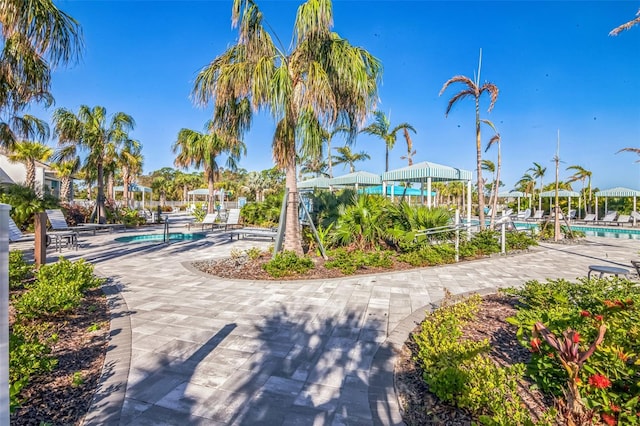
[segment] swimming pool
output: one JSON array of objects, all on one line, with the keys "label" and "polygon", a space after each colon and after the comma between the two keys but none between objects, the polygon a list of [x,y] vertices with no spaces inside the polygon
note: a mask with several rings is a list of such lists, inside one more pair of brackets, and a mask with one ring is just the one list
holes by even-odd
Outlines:
[{"label": "swimming pool", "polygon": [[[115,241],[119,242],[128,243],[133,243],[155,241],[164,241],[164,234],[142,234],[144,235],[125,236],[116,238]],[[203,234],[193,233],[184,234],[186,233],[169,233],[169,241],[193,241],[202,239],[207,236]]]},{"label": "swimming pool", "polygon": [[[620,227],[596,227],[576,225],[570,225],[572,230],[584,232],[587,237],[601,237],[616,238],[640,240],[640,229],[636,229]],[[520,228],[537,229],[538,225],[534,223],[528,223],[516,222],[516,227]]]}]

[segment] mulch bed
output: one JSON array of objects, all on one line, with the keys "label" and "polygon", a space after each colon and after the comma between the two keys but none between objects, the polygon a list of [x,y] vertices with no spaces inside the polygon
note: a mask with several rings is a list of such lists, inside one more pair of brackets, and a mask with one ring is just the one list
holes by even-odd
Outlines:
[{"label": "mulch bed", "polygon": [[[32,377],[28,385],[23,388],[20,397],[24,400],[23,405],[11,414],[11,425],[79,425],[88,410],[101,374],[108,343],[109,327],[109,313],[106,298],[100,289],[95,289],[88,292],[80,307],[69,314],[49,320],[58,337],[50,355],[58,360],[58,364],[54,371],[38,376]],[[95,325],[99,326],[99,330],[91,331]],[[13,314],[9,322],[13,324]]]}]

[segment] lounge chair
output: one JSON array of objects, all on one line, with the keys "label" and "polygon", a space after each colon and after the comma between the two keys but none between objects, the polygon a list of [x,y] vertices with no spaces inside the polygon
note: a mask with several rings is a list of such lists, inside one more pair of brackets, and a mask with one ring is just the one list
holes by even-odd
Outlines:
[{"label": "lounge chair", "polygon": [[93,224],[85,224],[77,226],[69,226],[66,221],[65,217],[61,209],[47,209],[45,211],[50,224],[50,229],[55,232],[62,231],[68,232],[69,231],[73,231],[77,233],[84,231],[90,231],[95,235],[98,226]]},{"label": "lounge chair", "polygon": [[229,209],[227,213],[226,221],[220,225],[225,227],[223,229],[227,230],[243,226],[240,223],[240,209]]},{"label": "lounge chair", "polygon": [[33,235],[25,236],[15,223],[13,219],[9,216],[9,242],[16,242],[33,241],[34,239]]},{"label": "lounge chair", "polygon": [[210,213],[206,214],[202,221],[198,222],[190,223],[188,226],[189,230],[192,225],[200,225],[203,231],[206,226],[210,227],[213,231],[213,229],[219,217],[218,213],[217,212],[215,213]]},{"label": "lounge chair", "polygon": [[595,223],[595,221],[596,215],[592,213],[588,214],[586,214],[586,215],[583,219],[579,220],[582,223],[587,224],[591,224]]},{"label": "lounge chair", "polygon": [[569,210],[567,219],[570,221],[571,221],[575,220],[577,216],[577,211],[574,209],[570,209],[572,210]]},{"label": "lounge chair", "polygon": [[528,218],[527,221],[542,221],[544,218],[544,211],[542,210],[537,210],[534,214],[534,215]]},{"label": "lounge chair", "polygon": [[277,230],[272,228],[256,228],[249,227],[245,228],[234,229],[227,232],[230,234],[230,238],[232,241],[235,234],[236,235],[239,240],[241,235],[244,239],[248,236],[255,237],[265,237],[275,239],[277,234]]},{"label": "lounge chair", "polygon": [[614,224],[619,226],[623,226],[630,223],[631,217],[630,215],[619,215],[617,219],[611,224]]},{"label": "lounge chair", "polygon": [[632,211],[630,215],[631,217],[631,221],[633,222],[633,226],[635,226],[640,220],[640,213],[639,213],[636,211]]},{"label": "lounge chair", "polygon": [[616,216],[617,218],[618,213],[614,211],[615,212],[610,212],[606,214],[604,218],[600,220],[595,220],[596,224],[603,225],[611,225],[615,224]]},{"label": "lounge chair", "polygon": [[518,213],[515,217],[515,220],[520,221],[525,221],[531,217],[531,210],[532,209],[528,208],[527,209],[523,211]]}]

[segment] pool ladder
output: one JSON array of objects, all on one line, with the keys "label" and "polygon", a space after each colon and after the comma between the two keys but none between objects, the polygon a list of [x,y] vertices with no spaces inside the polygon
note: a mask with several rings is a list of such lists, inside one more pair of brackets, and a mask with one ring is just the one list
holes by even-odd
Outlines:
[{"label": "pool ladder", "polygon": [[166,217],[164,222],[163,239],[163,243],[168,243],[170,239],[169,232],[169,219],[167,218]]}]

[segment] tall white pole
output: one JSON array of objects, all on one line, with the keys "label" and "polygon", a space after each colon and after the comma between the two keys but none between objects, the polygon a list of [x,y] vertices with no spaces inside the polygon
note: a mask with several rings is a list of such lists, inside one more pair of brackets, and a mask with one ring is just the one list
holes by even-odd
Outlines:
[{"label": "tall white pole", "polygon": [[9,425],[10,415],[9,410],[10,406],[9,395],[9,285],[8,280],[9,260],[8,251],[9,253],[8,235],[9,221],[8,219],[11,206],[4,204],[0,204],[0,425]]}]

